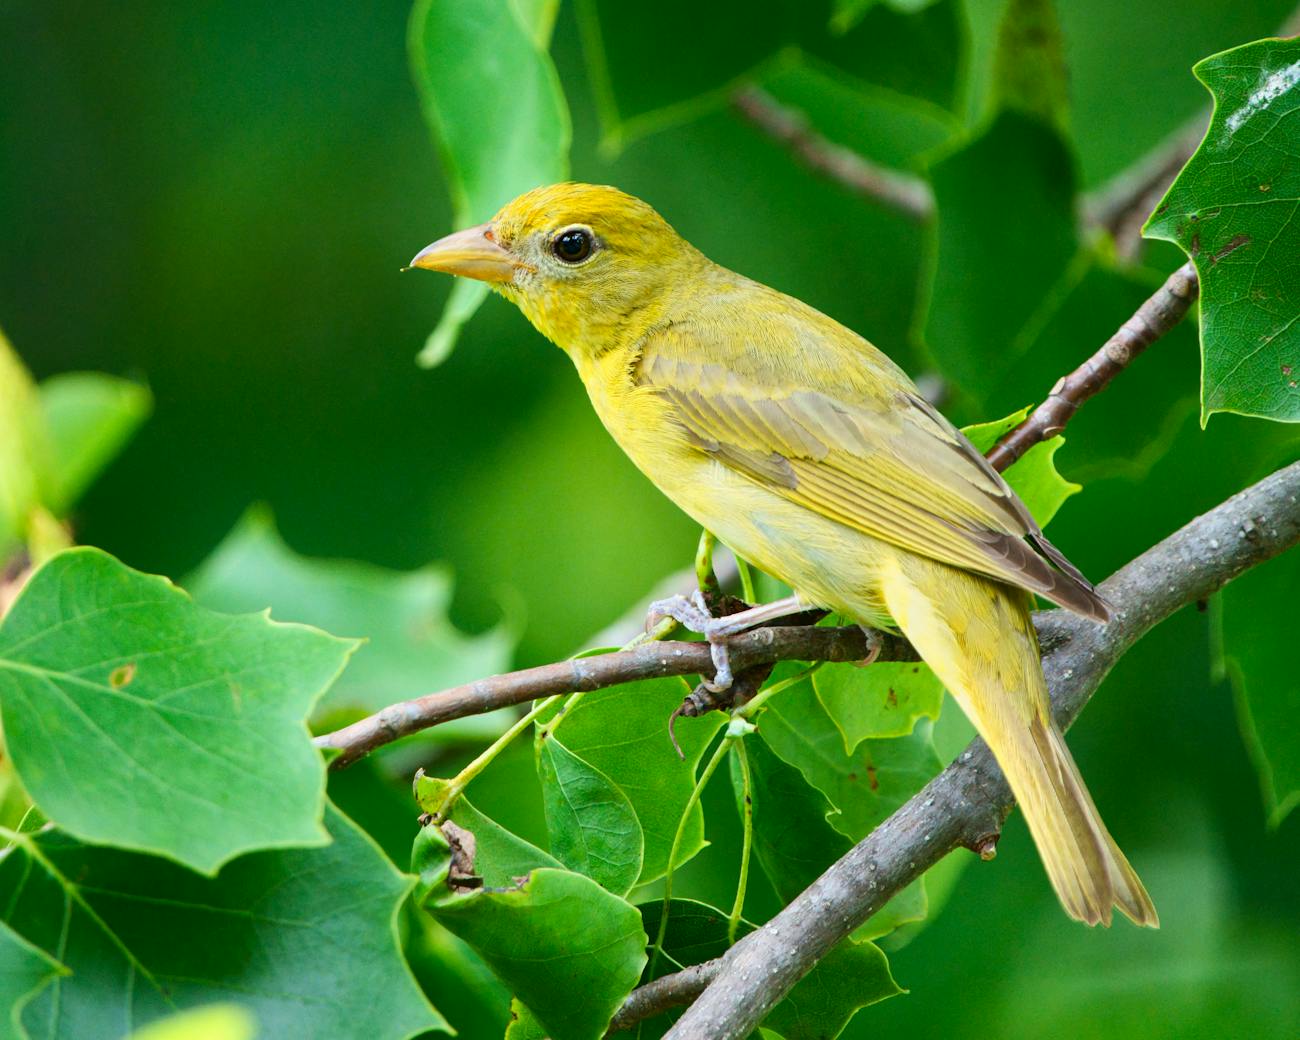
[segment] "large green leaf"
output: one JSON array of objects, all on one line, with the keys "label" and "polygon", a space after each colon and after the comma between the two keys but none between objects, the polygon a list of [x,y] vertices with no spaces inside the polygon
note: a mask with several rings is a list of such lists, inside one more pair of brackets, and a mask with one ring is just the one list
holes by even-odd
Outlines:
[{"label": "large green leaf", "polygon": [[86,840],[159,853],[206,873],[252,849],[318,844],[328,839],[320,823],[324,804],[324,768],[306,729],[305,716],[343,667],[355,644],[304,626],[278,624],[261,615],[224,616],[200,608],[166,579],[137,573],[99,550],[82,548],[60,553],[36,573],[0,627],[0,716],[17,771],[33,800],[59,827]]},{"label": "large green leaf", "polygon": [[[662,679],[628,684],[587,694],[572,708],[556,731],[567,748],[612,781],[628,797],[644,836],[644,855],[639,883],[645,884],[662,876],[667,869],[669,849],[695,784],[696,769],[707,745],[724,720],[718,712],[701,717],[677,719],[675,732],[686,759],[679,759],[668,736],[668,718],[690,689],[681,679]],[[690,813],[678,853],[677,866],[694,856],[704,844],[703,815],[697,803]]]},{"label": "large green leaf", "polygon": [[[362,562],[305,558],[292,551],[280,537],[267,513],[254,509],[185,583],[199,604],[221,612],[238,613],[270,609],[277,620],[310,624],[335,634],[366,638],[319,707],[321,716],[331,712],[371,713],[400,700],[503,671],[509,666],[514,635],[506,624],[480,637],[465,636],[447,618],[453,590],[449,571],[434,565],[409,572],[396,572]],[[451,722],[432,731],[446,737],[492,736],[500,732],[507,712]]]},{"label": "large green leaf", "polygon": [[556,734],[540,735],[537,744],[538,769],[542,786],[551,851],[566,867],[588,876],[615,894],[627,895],[641,874],[644,842],[639,821],[628,797],[605,774],[565,747]]},{"label": "large green leaf", "polygon": [[[839,1034],[857,1009],[902,992],[892,978],[886,957],[874,944],[845,940],[821,960],[769,1014],[763,1025],[788,1040],[830,1040]],[[669,916],[661,955],[652,974],[655,978],[723,955],[728,948],[728,922],[725,915],[714,907],[693,900],[675,899],[669,902]],[[658,900],[640,905],[647,936],[658,935],[664,902]],[[642,1025],[641,1040],[660,1036],[667,1016]],[[746,934],[753,927],[742,921],[740,935]],[[651,982],[649,968],[642,981]]]},{"label": "large green leaf", "polygon": [[1235,688],[1243,734],[1258,771],[1270,823],[1276,827],[1300,802],[1300,730],[1295,722],[1300,716],[1300,661],[1295,633],[1295,597],[1300,585],[1300,551],[1294,549],[1279,558],[1244,574],[1224,589],[1219,605],[1222,655]]},{"label": "large green leaf", "polygon": [[83,844],[56,830],[32,836],[34,853],[21,846],[0,861],[0,890],[9,893],[0,910],[8,924],[40,949],[58,952],[72,973],[44,989],[25,1009],[22,1021],[33,1035],[52,1040],[118,1040],[124,1032],[174,1011],[225,1000],[239,1003],[254,1013],[266,1037],[327,1036],[338,1040],[411,1037],[446,1025],[421,994],[398,950],[395,916],[411,885],[353,824],[332,808],[325,814],[331,844],[321,848],[258,852],[227,865],[216,878],[205,878],[159,858]]},{"label": "large green leaf", "polygon": [[1300,200],[1300,39],[1259,41],[1212,56],[1197,64],[1194,72],[1214,96],[1214,113],[1204,139],[1144,228],[1146,235],[1178,243],[1194,260],[1201,283],[1202,423],[1214,412],[1227,411],[1293,422],[1300,419],[1300,223],[1295,220]]},{"label": "large green leaf", "polygon": [[101,373],[75,372],[54,376],[39,385],[39,396],[50,442],[50,472],[46,482],[46,506],[60,515],[72,506],[99,473],[119,452],[150,412],[152,399],[148,389],[137,383]]},{"label": "large green leaf", "polygon": [[471,946],[516,995],[555,1040],[597,1040],[640,975],[645,961],[645,937],[637,909],[581,874],[549,867],[537,868],[507,888],[456,890],[449,882],[452,852],[441,832],[431,824],[420,831],[413,852],[413,868],[421,878],[421,902],[438,921]]},{"label": "large green leaf", "polygon": [[[525,190],[566,179],[571,130],[568,109],[556,71],[546,49],[556,5],[542,0],[416,0],[409,25],[408,44],[413,75],[428,123],[438,143],[451,190],[456,222],[461,226],[487,221],[502,205]],[[488,294],[486,284],[457,278],[444,314],[421,354],[421,363],[431,367],[449,355],[460,329]]]},{"label": "large green leaf", "polygon": [[0,921],[0,1040],[26,1040],[28,1034],[21,1024],[22,1010],[40,991],[57,977],[67,974],[67,969],[50,955],[24,938],[4,923]]}]

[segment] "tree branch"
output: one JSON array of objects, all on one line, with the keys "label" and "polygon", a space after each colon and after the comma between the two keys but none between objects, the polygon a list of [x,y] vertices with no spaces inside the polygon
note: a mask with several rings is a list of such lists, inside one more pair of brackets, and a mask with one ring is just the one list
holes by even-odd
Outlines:
[{"label": "tree branch", "polygon": [[1075,370],[1058,381],[1044,401],[1018,426],[1006,434],[986,455],[997,470],[1004,470],[1033,446],[1060,433],[1084,401],[1098,393],[1138,355],[1182,320],[1199,294],[1198,278],[1193,262],[1189,261],[1171,275],[1165,282],[1102,346],[1097,352]]},{"label": "tree branch", "polygon": [[[656,1013],[666,1007],[661,998],[670,993],[688,997],[704,978],[711,981],[700,997],[667,1034],[666,1040],[742,1040],[818,960],[914,879],[958,846],[977,848],[998,831],[1013,802],[1009,788],[986,745],[978,738],[949,766],[761,928],[747,936],[720,959],[692,967],[686,980],[671,976],[655,981],[651,994],[635,991],[616,1021],[630,1026],[632,1009],[652,1007]],[[1044,644],[1044,667],[1056,717],[1063,727],[1071,723],[1116,662],[1143,634],[1182,606],[1208,597],[1241,573],[1300,542],[1300,465],[1299,461],[1280,470],[1198,518],[1120,570],[1100,586],[1115,615],[1105,626],[1058,610],[1037,616],[1037,625]]]},{"label": "tree branch", "polygon": [[926,180],[885,168],[823,137],[812,128],[801,112],[783,105],[757,86],[748,86],[732,97],[733,108],[746,120],[777,142],[786,146],[811,169],[863,197],[881,202],[919,221],[931,219],[935,207],[933,194]]},{"label": "tree branch", "polygon": [[[342,751],[330,764],[334,770],[345,767],[376,748],[417,731],[455,719],[523,703],[552,694],[594,690],[649,678],[682,675],[713,674],[709,645],[701,642],[652,642],[626,650],[585,658],[577,658],[495,676],[395,704],[340,730],[315,738],[316,747]],[[786,627],[760,628],[744,633],[728,643],[732,666],[737,673],[752,666],[786,660],[856,661],[865,659],[876,644],[880,644],[879,660],[917,660],[915,652],[904,639],[883,633],[868,633],[855,625],[840,628]]]}]

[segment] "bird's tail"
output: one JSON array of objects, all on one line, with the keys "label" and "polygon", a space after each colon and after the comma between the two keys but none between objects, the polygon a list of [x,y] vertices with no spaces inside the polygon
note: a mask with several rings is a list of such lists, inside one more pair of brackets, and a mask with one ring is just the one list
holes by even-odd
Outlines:
[{"label": "bird's tail", "polygon": [[1089,924],[1109,924],[1115,906],[1137,924],[1158,927],[1157,913],[1139,878],[1106,829],[1051,713],[1025,593],[915,555],[898,553],[882,570],[882,590],[889,613],[943,682],[993,751],[1023,812],[1052,885],[1069,915]]}]

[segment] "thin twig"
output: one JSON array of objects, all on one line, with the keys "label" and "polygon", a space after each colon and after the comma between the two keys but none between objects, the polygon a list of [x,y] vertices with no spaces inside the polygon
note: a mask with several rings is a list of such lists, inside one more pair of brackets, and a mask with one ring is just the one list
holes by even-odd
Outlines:
[{"label": "thin twig", "polygon": [[997,470],[1004,470],[1033,446],[1062,432],[1082,403],[1099,392],[1137,356],[1181,321],[1199,295],[1198,276],[1193,263],[1189,261],[1171,275],[1106,342],[1098,351],[1074,371],[1058,380],[1046,399],[1018,426],[1006,434],[986,455]]},{"label": "thin twig", "polygon": [[748,121],[777,142],[786,146],[811,169],[861,196],[882,202],[918,221],[930,220],[935,208],[933,193],[926,181],[918,177],[887,169],[818,134],[799,111],[782,104],[758,87],[749,86],[736,93],[732,99],[733,108]]},{"label": "thin twig", "polygon": [[[830,950],[908,884],[957,847],[981,849],[997,834],[1014,800],[987,746],[978,738],[951,764],[765,925],[741,940],[724,956],[636,989],[614,1020],[617,1028],[628,1028],[637,1021],[699,997],[666,1036],[666,1040],[737,1040],[749,1036],[770,1010]],[[1246,570],[1300,542],[1300,465],[1300,461],[1280,470],[1194,520],[1120,570],[1099,587],[1115,611],[1111,621],[1103,626],[1060,610],[1039,615],[1036,621],[1045,650],[1044,665],[1056,717],[1063,727],[1069,726],[1116,662],[1142,635],[1182,606],[1205,599]]]},{"label": "thin twig", "polygon": [[[491,677],[392,705],[353,724],[315,739],[316,747],[342,751],[331,762],[331,769],[343,768],[377,748],[412,733],[450,720],[480,714],[557,693],[595,690],[643,679],[682,675],[713,674],[709,645],[699,642],[655,642],[604,655],[568,660]],[[788,627],[761,628],[739,635],[728,644],[732,667],[738,673],[755,665],[787,660],[846,662],[865,659],[878,642],[881,647],[880,660],[917,660],[914,649],[899,637],[874,632],[871,637],[855,625],[840,628]]]}]

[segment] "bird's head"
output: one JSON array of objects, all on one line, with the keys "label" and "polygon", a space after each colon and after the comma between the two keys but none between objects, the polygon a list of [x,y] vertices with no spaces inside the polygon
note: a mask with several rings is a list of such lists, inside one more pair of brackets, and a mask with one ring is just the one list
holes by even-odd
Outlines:
[{"label": "bird's head", "polygon": [[600,349],[607,337],[656,321],[675,284],[709,263],[647,203],[608,186],[565,183],[531,190],[505,205],[490,222],[445,236],[419,252],[410,266],[483,280],[517,304],[539,330],[566,349]]}]

